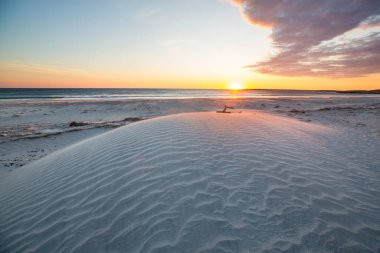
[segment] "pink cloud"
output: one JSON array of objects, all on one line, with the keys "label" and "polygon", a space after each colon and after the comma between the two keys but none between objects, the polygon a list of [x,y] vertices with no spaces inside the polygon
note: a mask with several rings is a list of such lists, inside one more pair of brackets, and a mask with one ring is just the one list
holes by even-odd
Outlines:
[{"label": "pink cloud", "polygon": [[271,58],[246,67],[261,73],[290,76],[299,76],[350,77],[367,75],[380,72],[380,0],[374,0],[251,0],[232,0],[235,4],[239,5],[242,12],[249,22],[255,25],[270,27],[272,31],[273,46],[277,49],[277,54]]}]

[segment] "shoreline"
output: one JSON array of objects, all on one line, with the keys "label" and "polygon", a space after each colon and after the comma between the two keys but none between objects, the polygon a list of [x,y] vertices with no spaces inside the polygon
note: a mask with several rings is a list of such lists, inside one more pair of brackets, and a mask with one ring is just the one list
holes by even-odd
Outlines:
[{"label": "shoreline", "polygon": [[[367,132],[375,138],[380,138],[380,97],[333,98],[327,99],[314,98],[300,99],[294,98],[279,98],[275,99],[265,98],[251,99],[241,98],[219,99],[144,100],[133,100],[91,101],[83,100],[75,102],[49,101],[30,101],[26,103],[1,103],[3,106],[0,111],[0,175],[28,163],[57,150],[93,135],[89,133],[103,133],[118,127],[133,123],[124,119],[133,118],[145,119],[186,112],[194,112],[215,111],[221,109],[226,104],[233,106],[239,110],[246,111],[255,110],[297,119],[301,121],[319,123],[344,130],[351,129],[361,132]],[[75,121],[80,125],[75,127],[69,127],[70,123]],[[50,146],[49,141],[56,144]]]},{"label": "shoreline", "polygon": [[131,102],[154,101],[163,101],[167,100],[171,101],[182,100],[200,100],[198,101],[207,100],[241,100],[264,99],[335,99],[344,99],[351,98],[355,99],[362,98],[376,98],[380,99],[380,93],[365,93],[347,92],[341,91],[334,95],[329,94],[313,95],[259,95],[253,96],[227,95],[224,97],[216,97],[212,96],[208,97],[163,97],[149,98],[145,97],[127,98],[58,98],[36,98],[16,99],[12,98],[0,99],[0,104],[4,105],[19,104],[39,104],[62,103],[91,103],[114,102]]}]

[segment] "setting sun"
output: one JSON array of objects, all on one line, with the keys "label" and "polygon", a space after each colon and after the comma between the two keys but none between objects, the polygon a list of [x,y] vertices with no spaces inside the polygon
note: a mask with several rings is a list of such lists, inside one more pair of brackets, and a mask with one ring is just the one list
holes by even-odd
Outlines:
[{"label": "setting sun", "polygon": [[243,87],[240,83],[236,82],[232,83],[231,83],[228,88],[231,90],[239,90],[243,89]]}]

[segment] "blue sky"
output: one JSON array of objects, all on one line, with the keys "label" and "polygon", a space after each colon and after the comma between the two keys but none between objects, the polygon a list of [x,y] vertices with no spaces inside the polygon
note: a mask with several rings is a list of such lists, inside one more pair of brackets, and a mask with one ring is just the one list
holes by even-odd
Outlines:
[{"label": "blue sky", "polygon": [[3,38],[0,42],[0,58],[3,63],[17,64],[76,70],[107,77],[114,76],[121,81],[125,81],[143,73],[165,80],[168,75],[211,80],[216,75],[229,81],[241,78],[250,74],[243,66],[266,55],[269,46],[267,39],[269,31],[253,27],[244,20],[236,7],[225,1],[205,0],[161,0],[139,1],[135,0],[121,1],[80,0],[54,1],[41,0],[33,1],[3,1],[0,31]]},{"label": "blue sky", "polygon": [[239,82],[250,88],[285,88],[336,89],[376,88],[379,84],[380,55],[376,52],[380,49],[380,2],[376,0],[227,0],[142,0],[1,0],[0,5],[0,87],[157,87],[180,88],[222,88],[230,83]]}]

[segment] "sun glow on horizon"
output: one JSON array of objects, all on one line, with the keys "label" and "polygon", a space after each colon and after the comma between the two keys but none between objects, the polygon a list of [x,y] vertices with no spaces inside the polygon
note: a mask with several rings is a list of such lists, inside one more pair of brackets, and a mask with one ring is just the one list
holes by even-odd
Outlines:
[{"label": "sun glow on horizon", "polygon": [[240,90],[244,89],[243,85],[238,82],[234,82],[230,84],[229,84],[228,88],[229,90],[233,90],[237,91],[235,90]]}]

